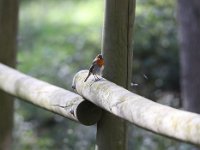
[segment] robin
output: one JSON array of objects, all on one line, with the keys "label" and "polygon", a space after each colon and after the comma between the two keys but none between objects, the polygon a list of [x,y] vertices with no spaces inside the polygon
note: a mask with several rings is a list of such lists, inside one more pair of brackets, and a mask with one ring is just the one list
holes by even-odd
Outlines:
[{"label": "robin", "polygon": [[93,61],[93,62],[89,69],[89,72],[85,80],[83,81],[86,82],[90,75],[93,74],[93,75],[95,79],[95,81],[100,79],[99,78],[97,75],[100,75],[100,77],[104,68],[104,60],[101,54],[98,54]]}]

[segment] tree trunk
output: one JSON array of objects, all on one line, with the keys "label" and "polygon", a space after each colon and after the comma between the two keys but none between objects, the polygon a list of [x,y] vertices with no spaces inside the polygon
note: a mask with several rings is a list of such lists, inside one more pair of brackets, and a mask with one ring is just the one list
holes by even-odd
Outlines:
[{"label": "tree trunk", "polygon": [[[16,39],[17,29],[18,9],[18,1],[16,0],[0,0],[0,62],[1,62],[8,65],[13,67],[15,66],[16,54]],[[12,138],[13,118],[13,98],[9,95],[1,91],[0,92],[0,149],[3,150],[8,150],[12,149],[11,146],[12,142]]]},{"label": "tree trunk", "polygon": [[178,0],[178,20],[180,24],[179,29],[180,51],[181,74],[181,86],[183,102],[184,109],[195,112],[200,113],[200,59],[200,1],[198,0]]},{"label": "tree trunk", "polygon": [[[131,76],[132,49],[132,32],[134,20],[135,4],[135,0],[105,0],[105,12],[104,23],[102,44],[102,48],[103,56],[105,60],[105,67],[103,75],[105,78],[115,83],[128,89],[130,84]],[[97,141],[96,150],[126,150],[127,148],[126,131],[127,129],[125,121],[105,111],[102,118],[97,125]]]}]

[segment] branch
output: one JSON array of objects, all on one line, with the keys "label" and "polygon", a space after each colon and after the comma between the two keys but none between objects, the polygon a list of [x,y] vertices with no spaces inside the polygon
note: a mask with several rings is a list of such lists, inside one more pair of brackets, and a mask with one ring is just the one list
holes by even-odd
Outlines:
[{"label": "branch", "polygon": [[94,124],[100,119],[102,110],[90,102],[89,101],[85,101],[82,97],[74,93],[39,80],[36,79],[21,73],[4,65],[0,63],[0,89],[12,95],[36,105],[43,108],[63,116],[75,121],[79,121],[81,123],[85,125],[90,125]]},{"label": "branch", "polygon": [[156,133],[160,134],[177,139],[195,144],[200,145],[200,115],[193,113],[175,109],[168,106],[162,105],[140,96],[133,93],[111,82],[104,79],[94,82],[93,77],[90,77],[86,83],[84,80],[87,75],[88,71],[84,70],[77,73],[74,78],[74,85],[78,93],[95,104],[104,109],[122,118],[143,128],[147,129]]}]

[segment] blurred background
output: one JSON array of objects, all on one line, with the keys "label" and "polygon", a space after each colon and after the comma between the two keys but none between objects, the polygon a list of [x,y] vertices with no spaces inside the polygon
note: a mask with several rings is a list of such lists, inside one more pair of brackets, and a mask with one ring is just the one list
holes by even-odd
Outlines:
[{"label": "blurred background", "polygon": [[[102,0],[47,0],[21,0],[20,5],[19,24],[18,41],[17,68],[21,71],[32,76],[72,91],[71,82],[75,73],[82,69],[88,69],[93,58],[100,52],[101,44],[101,34],[102,30],[104,5]],[[182,107],[180,100],[179,73],[179,64],[177,38],[176,5],[176,1],[172,0],[165,1],[163,0],[139,0],[137,1],[134,31],[133,72],[132,81],[132,91],[158,102],[178,108]],[[15,116],[14,143],[13,150],[47,150],[51,149],[66,150],[94,150],[96,129],[95,126],[89,127],[81,125],[49,112],[37,108],[30,104],[20,101],[16,101],[15,106],[16,111]],[[128,138],[129,150],[134,148],[140,150],[178,150],[192,150],[191,145],[166,138],[141,129],[133,125],[130,125]]]}]

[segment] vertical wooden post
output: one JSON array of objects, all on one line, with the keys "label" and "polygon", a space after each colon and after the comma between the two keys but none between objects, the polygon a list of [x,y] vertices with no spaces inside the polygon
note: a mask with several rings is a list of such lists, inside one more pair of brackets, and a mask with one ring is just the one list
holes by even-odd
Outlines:
[{"label": "vertical wooden post", "polygon": [[[132,65],[131,67],[132,57],[132,33],[134,21],[135,9],[135,0],[105,0],[105,10],[104,23],[102,45],[102,51],[105,61],[105,67],[103,76],[107,79],[111,81],[128,89],[130,84],[131,76],[131,71]],[[126,131],[127,129],[125,121],[107,112],[104,112],[102,119],[98,122],[97,127],[97,141],[96,150],[126,150],[127,148]]]},{"label": "vertical wooden post", "polygon": [[[17,29],[18,9],[18,0],[0,0],[0,62],[1,62],[10,66],[14,67],[16,63],[15,64],[16,58],[16,39]],[[8,150],[12,149],[12,138],[13,118],[13,98],[9,95],[1,91],[0,92],[0,149],[3,150]]]},{"label": "vertical wooden post", "polygon": [[200,86],[200,77],[199,79],[200,73],[199,65],[200,53],[200,29],[199,31],[200,23],[200,1],[196,1],[194,0],[190,1],[186,0],[178,0],[177,7],[178,12],[177,19],[179,22],[179,34],[180,50],[180,54],[181,76],[181,94],[183,101],[183,106],[186,110],[198,113],[200,113],[200,99],[199,101],[200,94],[199,90]]}]

